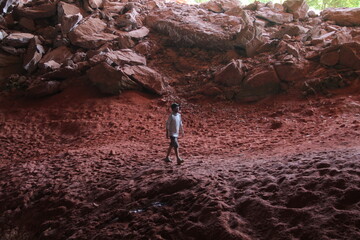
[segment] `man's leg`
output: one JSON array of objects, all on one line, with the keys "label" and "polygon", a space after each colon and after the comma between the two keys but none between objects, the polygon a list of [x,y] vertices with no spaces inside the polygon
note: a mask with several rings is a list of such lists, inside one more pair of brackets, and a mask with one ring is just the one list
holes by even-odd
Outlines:
[{"label": "man's leg", "polygon": [[168,159],[170,155],[172,148],[172,146],[170,145],[167,152],[166,158]]}]

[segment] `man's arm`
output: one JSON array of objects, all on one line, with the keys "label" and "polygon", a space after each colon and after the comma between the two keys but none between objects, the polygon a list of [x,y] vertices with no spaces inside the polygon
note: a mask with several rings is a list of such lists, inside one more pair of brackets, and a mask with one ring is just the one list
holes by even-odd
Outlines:
[{"label": "man's arm", "polygon": [[183,137],[184,135],[184,130],[182,120],[180,117],[180,129],[179,129],[182,135]]},{"label": "man's arm", "polygon": [[166,123],[166,138],[169,138],[169,131],[171,119],[171,115],[170,115],[167,120]]}]

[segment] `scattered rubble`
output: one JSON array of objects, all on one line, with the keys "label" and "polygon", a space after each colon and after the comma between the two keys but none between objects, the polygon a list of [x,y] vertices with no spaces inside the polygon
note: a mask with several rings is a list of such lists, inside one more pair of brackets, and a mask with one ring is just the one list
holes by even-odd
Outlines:
[{"label": "scattered rubble", "polygon": [[[199,89],[192,88],[194,93],[207,88],[212,94],[225,95],[221,98],[252,101],[283,91],[302,86],[306,79],[325,78],[330,76],[326,74],[315,76],[316,70],[324,67],[337,71],[342,75],[345,68],[355,72],[359,70],[360,34],[354,26],[360,26],[357,15],[360,9],[325,9],[320,15],[310,12],[305,0],[288,0],[281,4],[255,2],[247,6],[242,6],[238,0],[214,0],[198,5],[188,5],[171,2],[155,1],[141,1],[123,2],[98,0],[48,1],[37,0],[26,3],[7,0],[2,9],[3,13],[1,24],[5,26],[0,32],[1,76],[0,81],[4,81],[13,74],[26,74],[35,78],[45,78],[49,81],[63,80],[69,77],[86,75],[102,92],[116,94],[127,89],[145,89],[157,94],[166,94],[167,77],[171,76],[173,82],[183,79],[177,72],[196,71],[196,66],[179,56],[196,48],[200,51],[190,57],[201,59],[208,68],[215,68],[214,74],[197,84]],[[176,51],[171,55],[175,62],[174,68],[163,68],[156,53],[167,46],[189,49],[182,53]],[[113,81],[108,78],[94,79],[96,70],[113,77],[118,73],[127,77],[125,83],[118,77]],[[214,60],[200,57],[207,52],[216,52]],[[22,71],[12,65],[15,60],[24,66]],[[308,74],[310,65],[314,69]]]}]

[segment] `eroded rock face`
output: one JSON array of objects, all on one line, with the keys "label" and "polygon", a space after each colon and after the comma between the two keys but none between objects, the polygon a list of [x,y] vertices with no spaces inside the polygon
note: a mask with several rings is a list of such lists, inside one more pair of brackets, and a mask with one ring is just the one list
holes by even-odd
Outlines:
[{"label": "eroded rock face", "polygon": [[328,20],[336,22],[336,24],[343,26],[360,26],[360,8],[330,8],[321,12],[321,16],[322,16],[324,20]]}]

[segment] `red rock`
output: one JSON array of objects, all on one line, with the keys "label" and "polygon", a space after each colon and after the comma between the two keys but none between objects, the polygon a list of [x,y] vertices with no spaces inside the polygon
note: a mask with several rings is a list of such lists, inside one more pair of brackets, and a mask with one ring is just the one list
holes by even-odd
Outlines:
[{"label": "red rock", "polygon": [[74,5],[63,2],[59,2],[57,7],[58,13],[58,19],[61,25],[61,27],[62,33],[66,34],[72,30],[83,18],[84,11],[76,6]]},{"label": "red rock", "polygon": [[283,4],[285,11],[294,15],[294,19],[302,19],[306,18],[309,7],[306,2],[305,0],[286,0]]},{"label": "red rock", "polygon": [[305,34],[309,29],[303,27],[298,25],[290,24],[289,25],[285,25],[281,26],[281,28],[276,32],[271,35],[271,38],[275,38],[280,39],[286,34],[290,36],[298,36],[302,34]]},{"label": "red rock", "polygon": [[25,53],[26,52],[26,48],[17,48],[10,46],[2,45],[1,48],[3,50],[6,52],[11,54],[12,55],[20,55]]},{"label": "red rock", "polygon": [[293,15],[289,13],[276,12],[269,8],[264,7],[257,11],[256,12],[256,17],[264,19],[270,22],[279,24],[288,23],[293,21]]},{"label": "red rock", "polygon": [[328,52],[322,54],[320,58],[320,63],[327,66],[335,66],[339,61],[339,52],[337,49],[336,51],[332,51]]},{"label": "red rock", "polygon": [[106,52],[101,52],[93,56],[89,60],[92,65],[97,64],[100,62],[106,62],[111,65],[111,64],[115,64],[119,66],[123,66],[124,64],[135,65],[146,65],[146,58],[137,54],[131,50],[129,49],[122,49],[122,50]]},{"label": "red rock", "polygon": [[321,12],[321,16],[322,16],[324,20],[328,20],[333,21],[337,24],[343,26],[360,26],[360,8],[328,8]]},{"label": "red rock", "polygon": [[61,90],[61,83],[57,81],[44,81],[38,80],[40,81],[35,81],[30,85],[26,91],[27,95],[33,97],[43,97],[53,95],[60,92]]},{"label": "red rock", "polygon": [[143,26],[144,27],[139,28],[139,29],[128,32],[127,32],[123,35],[128,36],[134,39],[139,40],[143,39],[145,37],[149,34],[150,30],[147,28]]},{"label": "red rock", "polygon": [[22,47],[27,46],[30,41],[30,40],[34,38],[34,35],[29,33],[10,33],[3,41],[3,43],[15,47]]},{"label": "red rock", "polygon": [[339,64],[344,66],[352,68],[358,70],[360,69],[360,44],[358,43],[347,43],[340,46]]},{"label": "red rock", "polygon": [[273,67],[268,68],[270,69],[256,68],[249,72],[243,82],[240,88],[236,93],[235,98],[237,101],[246,102],[257,101],[264,98],[268,96],[274,95],[280,91],[280,81]]},{"label": "red rock", "polygon": [[25,18],[24,17],[20,19],[19,22],[19,23],[22,27],[31,31],[35,31],[36,29],[35,24],[33,19]]},{"label": "red rock", "polygon": [[84,1],[88,1],[89,6],[94,9],[98,9],[103,7],[104,3],[104,0],[86,0]]},{"label": "red rock", "polygon": [[53,61],[61,65],[65,63],[68,59],[71,59],[72,55],[73,55],[69,49],[65,46],[61,46],[45,54],[45,56],[39,62],[39,67],[45,67],[46,63],[50,61]]},{"label": "red rock", "polygon": [[15,73],[21,73],[24,71],[22,67],[22,60],[20,57],[16,56],[6,55],[2,53],[0,53],[0,83],[3,79],[4,80],[11,75]]},{"label": "red rock", "polygon": [[38,62],[40,61],[45,51],[37,37],[34,37],[30,42],[26,53],[23,60],[23,66],[25,70],[29,72],[33,72],[37,67]]},{"label": "red rock", "polygon": [[71,15],[67,15],[62,18],[61,23],[61,30],[63,34],[66,34],[72,31],[78,24],[83,18],[83,16],[79,13],[77,14]]},{"label": "red rock", "polygon": [[139,84],[148,90],[156,94],[161,95],[165,93],[166,92],[165,85],[165,81],[161,74],[160,74],[156,71],[148,67],[144,66],[131,66],[127,67],[123,68],[124,73],[133,79]]},{"label": "red rock", "polygon": [[300,81],[305,79],[305,76],[306,70],[304,66],[300,64],[290,64],[280,63],[276,63],[274,66],[274,68],[280,80],[286,82],[295,82]]},{"label": "red rock", "polygon": [[[210,49],[231,49],[239,42],[238,35],[241,30],[245,28],[245,24],[242,19],[232,16],[215,14],[210,12],[206,15],[202,16],[197,14],[197,9],[191,6],[184,6],[181,11],[173,9],[165,9],[156,11],[148,15],[146,19],[147,26],[149,26],[153,29],[165,35],[168,35],[175,44],[183,46],[193,46]],[[186,12],[186,18],[184,15]]]},{"label": "red rock", "polygon": [[90,18],[79,24],[76,28],[69,33],[68,36],[72,44],[81,47],[88,49],[93,49],[99,47],[106,42],[111,41],[117,38],[118,36],[111,34],[102,32],[107,28],[105,23],[99,19],[95,18]]},{"label": "red rock", "polygon": [[16,11],[15,11],[18,16],[24,17],[32,19],[45,18],[53,16],[56,14],[56,2],[52,3],[52,2],[48,3],[45,3],[40,5],[36,5],[29,7],[22,7],[16,8]]},{"label": "red rock", "polygon": [[125,90],[133,90],[140,89],[139,85],[132,80],[125,74],[121,70],[117,70],[106,63],[102,62],[87,71],[87,75],[89,79],[102,93],[109,94],[118,94]]},{"label": "red rock", "polygon": [[207,10],[217,13],[223,13],[230,10],[241,6],[239,1],[235,0],[212,0],[205,3],[200,4],[200,7]]},{"label": "red rock", "polygon": [[241,83],[245,75],[244,76],[244,72],[242,69],[242,62],[239,58],[238,60],[233,60],[226,66],[215,73],[215,81],[226,86],[239,86]]}]

